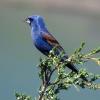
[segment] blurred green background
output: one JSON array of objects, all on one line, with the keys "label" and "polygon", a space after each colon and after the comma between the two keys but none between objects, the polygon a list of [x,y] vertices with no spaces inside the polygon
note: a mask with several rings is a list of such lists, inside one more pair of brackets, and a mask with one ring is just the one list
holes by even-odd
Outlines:
[{"label": "blurred green background", "polygon": [[[74,3],[69,1],[69,0],[61,2],[63,1],[62,0],[58,2],[55,0],[50,0],[52,1],[46,0],[31,0],[27,1],[21,0],[1,0],[0,3],[0,99],[3,100],[15,100],[15,95],[14,97],[15,92],[19,92],[27,94],[33,97],[37,96],[38,94],[38,90],[40,83],[40,81],[38,75],[38,68],[36,67],[39,62],[39,58],[44,56],[33,46],[30,34],[30,29],[26,23],[24,23],[24,19],[28,16],[34,14],[38,14],[44,16],[50,32],[52,32],[67,52],[69,55],[73,52],[75,48],[78,48],[81,42],[84,41],[86,42],[86,47],[84,50],[84,52],[88,51],[99,46],[100,46],[100,6],[100,2],[96,0],[92,0],[90,1],[98,2],[93,6],[94,2],[90,3],[88,2],[91,0],[85,0],[85,3],[80,3],[79,0],[74,0]],[[100,91],[98,90],[95,91],[87,89],[80,89],[80,93],[73,87],[67,91],[65,91],[60,94],[61,100],[93,100],[99,100],[100,98]],[[89,71],[100,74],[100,67],[99,67],[94,63],[90,62],[89,64],[84,65],[88,71]]]}]

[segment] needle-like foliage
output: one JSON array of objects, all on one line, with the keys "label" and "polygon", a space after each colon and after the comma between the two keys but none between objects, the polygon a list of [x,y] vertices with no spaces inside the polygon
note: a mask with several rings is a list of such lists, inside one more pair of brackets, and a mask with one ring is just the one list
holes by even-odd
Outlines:
[{"label": "needle-like foliage", "polygon": [[[54,49],[50,51],[48,58],[40,59],[40,63],[38,67],[39,67],[39,77],[41,80],[41,85],[39,89],[39,96],[34,99],[35,100],[60,100],[60,98],[58,98],[59,93],[64,90],[66,90],[66,91],[72,86],[74,86],[78,91],[80,87],[81,88],[88,88],[93,90],[100,89],[100,84],[98,84],[94,82],[100,78],[100,75],[96,74],[98,75],[89,72],[84,68],[79,69],[79,73],[78,74],[74,72],[70,71],[68,73],[68,70],[66,68],[67,63],[72,63],[76,65],[79,64],[85,65],[83,64],[87,62],[90,60],[96,62],[100,67],[100,58],[98,58],[94,57],[95,54],[100,53],[100,47],[96,49],[92,50],[88,53],[84,54],[82,51],[85,45],[85,43],[82,43],[80,47],[77,49],[75,51],[69,58],[62,62],[61,59],[64,55],[63,51],[61,54],[57,55],[54,53],[56,49],[57,48],[52,48]],[[22,94],[16,93],[16,99],[19,100],[31,100],[33,99],[29,96],[24,95],[26,94]],[[89,80],[87,81],[81,79],[81,76],[85,76],[84,77]],[[55,77],[52,76],[56,75],[55,76]]]}]

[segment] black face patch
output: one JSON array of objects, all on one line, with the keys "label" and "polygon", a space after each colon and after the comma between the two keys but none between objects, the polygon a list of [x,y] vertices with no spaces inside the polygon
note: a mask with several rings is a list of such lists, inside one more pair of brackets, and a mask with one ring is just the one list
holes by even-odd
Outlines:
[{"label": "black face patch", "polygon": [[32,18],[28,18],[28,19],[30,22],[31,24],[33,21],[33,19]]}]

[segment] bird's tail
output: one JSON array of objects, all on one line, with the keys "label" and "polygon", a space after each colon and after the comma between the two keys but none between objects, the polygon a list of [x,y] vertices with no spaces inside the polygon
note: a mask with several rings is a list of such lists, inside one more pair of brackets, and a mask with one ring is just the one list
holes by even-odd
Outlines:
[{"label": "bird's tail", "polygon": [[[71,63],[67,63],[66,67],[67,66],[70,70],[71,68],[72,72],[74,72],[78,74],[79,72],[79,71],[75,66],[75,65]],[[82,74],[80,78],[85,81],[88,82],[89,82],[87,78],[83,75]],[[64,55],[61,60],[63,63],[67,58],[68,60],[68,56],[66,55]]]},{"label": "bird's tail", "polygon": [[[70,69],[74,72],[78,74],[79,72],[79,71],[73,64],[69,63],[68,62],[67,67]],[[80,78],[87,82],[89,82],[88,79],[84,76],[82,74]]]}]

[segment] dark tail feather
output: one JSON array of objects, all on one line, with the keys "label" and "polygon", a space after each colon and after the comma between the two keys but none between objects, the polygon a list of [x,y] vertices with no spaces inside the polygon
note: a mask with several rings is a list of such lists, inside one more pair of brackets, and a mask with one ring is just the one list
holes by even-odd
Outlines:
[{"label": "dark tail feather", "polygon": [[[79,71],[73,64],[69,63],[67,65],[68,68],[72,70],[72,71],[77,73],[77,75]],[[82,74],[81,78],[85,81],[88,82],[88,79],[84,76]]]},{"label": "dark tail feather", "polygon": [[[71,63],[67,63],[67,65],[66,66],[74,72],[78,74],[79,72],[79,70]],[[87,82],[89,82],[87,78],[86,77],[82,75],[80,78]],[[62,62],[66,60],[67,58],[68,60],[68,56],[66,54],[61,60]]]},{"label": "dark tail feather", "polygon": [[78,73],[79,71],[78,70],[73,64],[69,63],[68,62],[67,67],[70,69],[74,72]]}]

